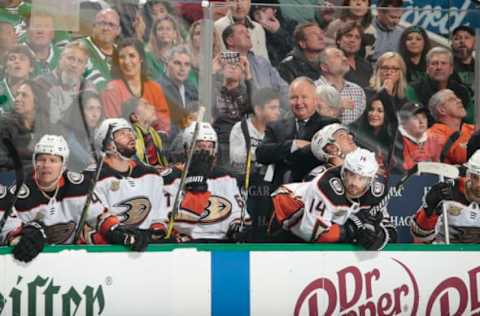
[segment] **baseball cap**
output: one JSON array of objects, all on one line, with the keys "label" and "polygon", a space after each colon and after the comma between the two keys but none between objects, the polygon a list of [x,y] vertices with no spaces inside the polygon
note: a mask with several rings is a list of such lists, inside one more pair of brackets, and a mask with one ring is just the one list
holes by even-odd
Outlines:
[{"label": "baseball cap", "polygon": [[470,35],[475,36],[475,31],[472,27],[464,25],[460,25],[454,29],[452,33],[452,37],[455,36],[456,33],[460,31],[465,31],[469,33]]}]

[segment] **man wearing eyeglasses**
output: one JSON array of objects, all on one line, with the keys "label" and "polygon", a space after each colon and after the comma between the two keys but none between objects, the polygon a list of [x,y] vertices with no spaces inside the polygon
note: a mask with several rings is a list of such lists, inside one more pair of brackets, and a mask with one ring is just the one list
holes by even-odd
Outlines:
[{"label": "man wearing eyeglasses", "polygon": [[107,81],[111,79],[111,63],[115,48],[115,42],[121,31],[120,22],[120,18],[118,14],[115,10],[109,8],[102,10],[97,13],[92,31],[92,36],[83,38],[82,40],[89,50],[90,57],[88,63],[85,74],[86,78],[94,82],[99,91],[103,90]]},{"label": "man wearing eyeglasses", "polygon": [[467,113],[467,115],[464,120],[466,123],[474,123],[474,99],[470,92],[469,88],[461,82],[455,79],[452,53],[449,49],[441,47],[435,47],[430,50],[426,56],[427,68],[427,78],[413,82],[406,90],[406,98],[412,102],[418,102],[422,104],[428,104],[432,96],[437,92],[444,89],[451,89],[461,101]]}]

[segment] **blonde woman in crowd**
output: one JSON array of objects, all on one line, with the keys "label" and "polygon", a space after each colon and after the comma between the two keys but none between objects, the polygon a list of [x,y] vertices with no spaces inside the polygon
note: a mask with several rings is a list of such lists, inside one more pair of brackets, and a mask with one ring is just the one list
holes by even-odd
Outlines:
[{"label": "blonde woman in crowd", "polygon": [[388,95],[390,98],[395,111],[396,113],[406,101],[405,96],[405,91],[407,87],[406,74],[406,68],[405,63],[400,55],[394,52],[387,52],[380,56],[374,68],[374,72],[372,77],[370,80],[370,89],[367,89],[367,98],[373,94],[378,93],[382,96],[382,101]]}]

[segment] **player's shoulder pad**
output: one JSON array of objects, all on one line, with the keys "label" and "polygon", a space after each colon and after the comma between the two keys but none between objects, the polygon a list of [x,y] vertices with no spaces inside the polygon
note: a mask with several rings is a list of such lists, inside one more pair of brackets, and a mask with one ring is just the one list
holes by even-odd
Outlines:
[{"label": "player's shoulder pad", "polygon": [[148,174],[153,174],[158,175],[158,171],[155,168],[148,165],[146,165],[142,163],[137,163],[134,168],[131,174],[132,179],[133,178],[136,178],[141,177]]},{"label": "player's shoulder pad", "polygon": [[219,167],[214,167],[211,173],[208,178],[211,179],[216,179],[224,177],[229,177],[234,178],[233,174],[229,171],[226,169]]},{"label": "player's shoulder pad", "polygon": [[323,173],[321,176],[315,179],[318,189],[329,197],[332,196],[343,196],[345,193],[345,189],[342,181],[340,175],[340,167],[334,167],[336,168],[331,168]]},{"label": "player's shoulder pad", "polygon": [[158,172],[160,173],[158,174],[162,177],[164,185],[168,185],[172,183],[177,179],[181,177],[182,173],[181,170],[176,167],[167,167]]},{"label": "player's shoulder pad", "polygon": [[370,191],[373,196],[378,198],[383,197],[383,196],[386,192],[385,191],[385,185],[384,183],[380,181],[375,179],[372,183],[370,187]]},{"label": "player's shoulder pad", "polygon": [[[81,184],[85,182],[85,178],[84,174],[72,171],[66,171],[64,174],[64,179],[70,183],[75,185],[77,184]],[[87,179],[89,176],[91,175],[87,175]]]}]

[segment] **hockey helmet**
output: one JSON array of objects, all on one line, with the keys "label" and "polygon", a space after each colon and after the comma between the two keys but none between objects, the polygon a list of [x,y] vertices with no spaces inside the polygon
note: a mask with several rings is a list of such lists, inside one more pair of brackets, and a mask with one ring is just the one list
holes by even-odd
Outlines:
[{"label": "hockey helmet", "polygon": [[[107,146],[113,141],[113,134],[117,131],[123,129],[130,129],[133,133],[133,128],[125,119],[121,118],[110,118],[103,121],[100,126],[96,130],[94,138],[96,147],[105,154]],[[112,146],[115,147],[111,150],[116,151],[116,146]]]},{"label": "hockey helmet", "polygon": [[344,130],[348,131],[347,127],[341,124],[337,123],[333,123],[326,126],[316,132],[312,139],[311,144],[311,150],[314,156],[318,159],[322,161],[326,161],[333,156],[324,151],[325,147],[329,144],[335,144],[334,134],[340,130]]},{"label": "hockey helmet", "polygon": [[34,167],[35,165],[36,156],[40,154],[47,154],[59,156],[62,158],[63,164],[65,168],[69,155],[69,149],[68,145],[63,136],[55,135],[51,135],[47,134],[42,137],[35,146],[34,148],[32,160]]},{"label": "hockey helmet", "polygon": [[344,170],[348,170],[358,175],[371,178],[373,180],[378,170],[379,166],[376,160],[374,153],[368,150],[361,148],[357,148],[356,150],[346,155],[342,168],[342,175]]},{"label": "hockey helmet", "polygon": [[463,164],[467,167],[467,173],[472,174],[480,175],[480,150],[477,150],[470,158],[467,163]]},{"label": "hockey helmet", "polygon": [[[218,140],[217,135],[211,124],[204,122],[200,122],[198,133],[196,141],[210,141],[214,143],[214,154],[218,153],[217,152],[218,146]],[[189,148],[193,138],[197,121],[191,124],[184,130],[182,140],[184,147]]]}]

